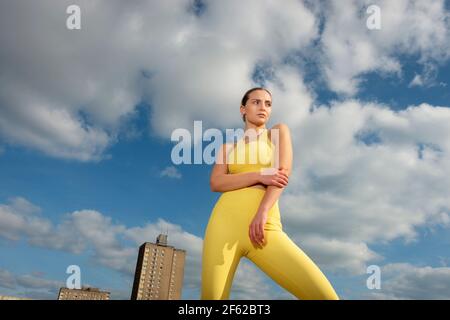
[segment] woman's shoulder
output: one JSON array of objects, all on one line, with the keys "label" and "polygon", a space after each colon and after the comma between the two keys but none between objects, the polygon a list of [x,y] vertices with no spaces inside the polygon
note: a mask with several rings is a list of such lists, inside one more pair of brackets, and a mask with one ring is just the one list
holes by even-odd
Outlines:
[{"label": "woman's shoulder", "polygon": [[289,128],[287,124],[285,123],[279,122],[281,123],[278,123],[272,126],[269,130],[269,131],[274,129],[285,130],[289,130]]},{"label": "woman's shoulder", "polygon": [[221,146],[221,151],[227,158],[229,155],[235,147],[236,146],[236,142],[232,142],[234,141],[230,142],[224,142]]},{"label": "woman's shoulder", "polygon": [[268,132],[268,137],[270,138],[272,134],[272,132],[276,130],[278,132],[279,136],[280,134],[289,133],[289,127],[284,123],[278,123],[274,125],[269,129],[267,130]]}]

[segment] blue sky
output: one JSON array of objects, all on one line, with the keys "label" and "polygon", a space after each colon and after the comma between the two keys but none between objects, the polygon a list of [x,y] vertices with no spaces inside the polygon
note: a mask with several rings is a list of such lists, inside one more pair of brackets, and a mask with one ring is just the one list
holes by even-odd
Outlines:
[{"label": "blue sky", "polygon": [[[450,99],[449,7],[447,1],[436,1],[423,13],[422,1],[399,1],[403,6],[397,21],[388,13],[399,9],[387,1],[375,1],[380,7],[383,29],[375,36],[360,26],[364,19],[356,14],[366,4],[347,1],[340,7],[313,2],[289,1],[285,6],[247,2],[239,12],[237,3],[210,3],[206,1],[178,1],[171,10],[159,5],[97,2],[103,10],[97,10],[84,0],[79,3],[88,25],[77,32],[51,26],[65,20],[56,13],[67,4],[63,1],[56,6],[49,1],[37,1],[31,5],[39,14],[27,20],[22,4],[0,4],[1,19],[18,31],[18,39],[2,36],[0,110],[0,294],[54,299],[67,278],[66,267],[72,264],[81,266],[83,283],[111,291],[114,299],[129,298],[138,246],[144,241],[155,241],[157,233],[169,230],[169,243],[188,251],[183,299],[199,299],[199,271],[202,237],[211,211],[220,194],[209,191],[210,164],[176,165],[172,164],[170,133],[177,128],[193,129],[193,120],[202,120],[204,128],[243,128],[238,109],[240,96],[251,86],[264,85],[273,91],[274,115],[267,126],[283,121],[289,125],[293,136],[295,165],[290,185],[279,201],[286,233],[320,265],[342,299],[450,298],[449,213],[450,136],[448,126]],[[233,298],[294,298],[243,258],[232,291]],[[367,265],[377,264],[382,268],[383,290],[370,290],[365,286]],[[219,14],[223,10],[246,19],[227,29],[226,19]],[[108,40],[99,35],[107,29],[115,35]],[[35,38],[39,31],[52,35],[47,38]],[[265,17],[272,18],[262,26],[255,22]],[[49,24],[42,24],[41,17],[49,17]],[[428,285],[426,294],[419,278]],[[151,11],[166,19],[153,18]],[[264,43],[272,43],[269,51]],[[246,13],[255,12],[251,19]]]}]

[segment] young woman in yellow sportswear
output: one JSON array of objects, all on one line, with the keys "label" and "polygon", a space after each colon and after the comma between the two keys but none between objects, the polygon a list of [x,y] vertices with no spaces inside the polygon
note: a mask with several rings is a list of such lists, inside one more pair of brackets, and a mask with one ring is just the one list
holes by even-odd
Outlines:
[{"label": "young woman in yellow sportswear", "polygon": [[[317,266],[288,236],[282,229],[278,199],[283,190],[287,186],[292,164],[292,148],[289,130],[285,124],[277,124],[269,130],[265,126],[271,113],[272,96],[266,88],[254,88],[247,91],[242,100],[240,109],[245,125],[244,139],[235,144],[225,143],[218,153],[211,175],[210,183],[212,191],[222,192],[212,211],[205,231],[202,256],[202,272],[201,299],[216,300],[229,299],[233,278],[241,257],[246,257],[254,263],[277,283],[299,299],[340,299],[325,276]],[[270,169],[275,158],[278,159],[278,165]],[[278,139],[271,139],[273,133],[278,134]],[[251,157],[256,151],[257,157]],[[253,130],[256,134],[248,134]]]}]

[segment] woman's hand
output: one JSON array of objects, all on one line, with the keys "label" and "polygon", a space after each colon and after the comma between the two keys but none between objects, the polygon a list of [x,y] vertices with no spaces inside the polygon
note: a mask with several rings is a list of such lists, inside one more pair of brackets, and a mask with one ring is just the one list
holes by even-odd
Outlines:
[{"label": "woman's hand", "polygon": [[276,186],[281,188],[285,187],[288,183],[288,176],[286,173],[286,169],[280,168],[277,169],[273,168],[269,168],[267,169],[263,169],[260,174],[259,178],[260,182],[267,186],[271,185]]},{"label": "woman's hand", "polygon": [[261,248],[262,248],[262,246],[266,244],[266,239],[264,233],[264,227],[266,223],[268,218],[268,214],[267,211],[263,211],[259,210],[258,211],[255,215],[249,227],[249,236],[251,241],[256,245]]}]

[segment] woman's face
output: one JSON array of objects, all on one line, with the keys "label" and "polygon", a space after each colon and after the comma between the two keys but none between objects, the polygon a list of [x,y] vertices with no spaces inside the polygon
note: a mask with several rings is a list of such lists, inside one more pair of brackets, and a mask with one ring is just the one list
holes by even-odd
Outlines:
[{"label": "woman's face", "polygon": [[245,107],[241,106],[240,109],[241,115],[245,114],[248,121],[258,126],[262,125],[267,122],[270,116],[271,112],[271,108],[272,102],[270,94],[264,90],[255,90],[249,94],[249,98],[246,103]]}]

